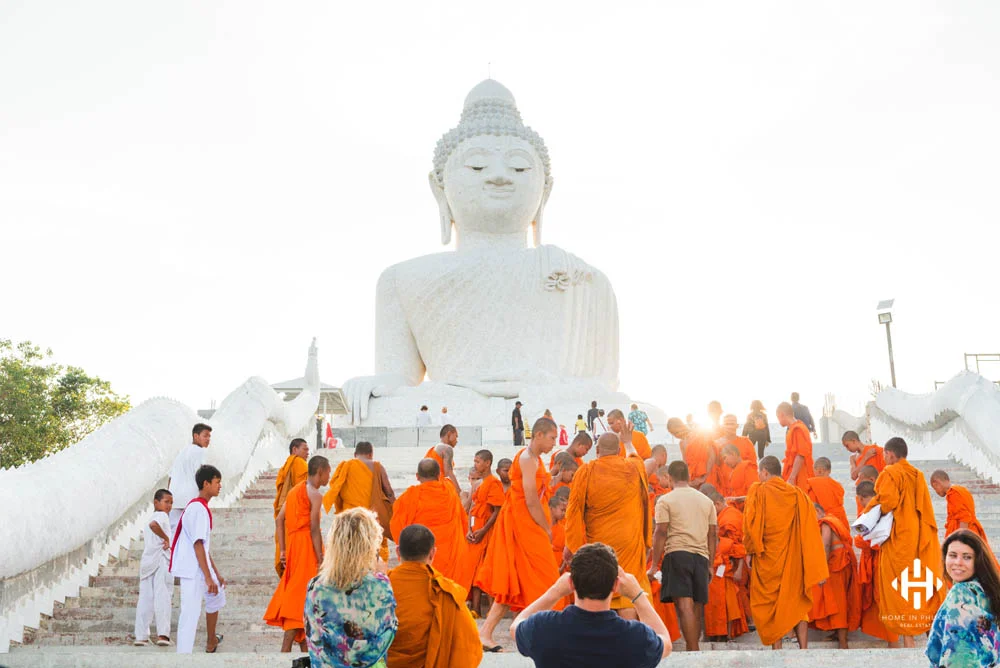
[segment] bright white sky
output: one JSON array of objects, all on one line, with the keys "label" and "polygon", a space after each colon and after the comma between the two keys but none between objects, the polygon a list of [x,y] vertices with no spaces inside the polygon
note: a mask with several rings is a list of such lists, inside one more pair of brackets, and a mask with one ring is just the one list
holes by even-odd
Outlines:
[{"label": "bright white sky", "polygon": [[388,264],[440,250],[437,214],[426,180],[436,139],[457,123],[464,95],[488,73],[513,90],[525,121],[543,135],[552,156],[555,186],[546,214],[545,242],[562,246],[605,271],[616,289],[621,314],[621,390],[675,414],[701,411],[713,397],[742,416],[754,397],[772,409],[794,389],[819,413],[825,392],[836,392],[840,406],[857,414],[873,377],[889,382],[885,332],[876,322],[876,301],[896,297],[893,331],[899,387],[921,393],[962,369],[962,352],[1000,352],[997,282],[1000,159],[1000,2],[802,3],[476,2],[139,2],[10,2],[0,6],[0,336],[53,347],[59,361],[80,365],[138,401],[168,395],[200,409],[253,374],[275,381],[301,376],[311,336],[319,336],[322,378],[330,384],[373,371],[374,282]]}]

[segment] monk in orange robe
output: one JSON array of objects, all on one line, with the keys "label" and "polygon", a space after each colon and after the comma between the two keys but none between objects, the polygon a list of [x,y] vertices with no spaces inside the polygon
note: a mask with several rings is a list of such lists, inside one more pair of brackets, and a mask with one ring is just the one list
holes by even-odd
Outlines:
[{"label": "monk in orange robe", "polygon": [[[289,446],[289,456],[278,472],[275,483],[276,487],[276,494],[273,506],[274,510],[274,515],[276,519],[290,490],[307,479],[307,462],[309,454],[309,444],[303,439],[298,438],[293,440]],[[275,540],[275,552],[274,565],[276,573],[281,577],[281,571],[279,554],[280,550],[277,534]]]},{"label": "monk in orange robe", "polygon": [[644,465],[647,481],[651,487],[660,484],[660,480],[657,474],[658,470],[667,466],[668,458],[666,447],[662,445],[656,445],[651,448],[651,453],[650,457],[644,460]]},{"label": "monk in orange robe", "polygon": [[861,593],[857,570],[857,562],[848,526],[832,515],[826,515],[822,505],[816,502],[815,507],[825,550],[829,575],[826,581],[815,586],[813,594],[813,605],[809,614],[810,626],[822,630],[835,631],[840,649],[848,649],[847,633],[861,626]]},{"label": "monk in orange robe", "polygon": [[473,472],[477,475],[465,506],[469,516],[469,528],[465,537],[466,549],[455,575],[455,581],[468,591],[473,610],[479,615],[481,590],[474,586],[475,578],[484,558],[494,524],[504,501],[504,493],[502,483],[492,473],[493,454],[488,450],[479,450],[474,457]]},{"label": "monk in orange robe", "polygon": [[736,415],[728,414],[723,418],[722,429],[722,436],[717,443],[717,449],[721,449],[728,445],[733,445],[739,450],[741,460],[749,462],[755,469],[757,465],[757,454],[753,442],[747,437],[738,435],[739,426],[739,421]]},{"label": "monk in orange robe", "polygon": [[844,505],[845,490],[839,483],[831,477],[831,464],[829,458],[821,457],[816,460],[814,468],[816,475],[806,480],[806,492],[812,502],[817,503],[823,507],[824,513],[837,518],[843,526],[849,528],[851,523],[848,519]]},{"label": "monk in orange robe", "polygon": [[[861,536],[855,536],[854,543],[861,551],[858,573],[861,592],[861,631],[867,635],[887,641],[888,647],[893,647],[900,637],[896,634],[888,631],[882,621],[875,590],[877,585],[877,563],[879,556],[879,546],[873,546]],[[875,496],[873,481],[861,481],[856,488],[856,494],[859,505],[862,510]]]},{"label": "monk in orange robe", "polygon": [[373,459],[373,448],[370,442],[362,441],[357,443],[353,459],[340,462],[330,480],[329,488],[323,498],[323,508],[328,514],[333,507],[337,513],[356,507],[367,508],[375,512],[383,529],[383,538],[380,556],[384,562],[388,563],[388,538],[391,532],[390,524],[395,496],[384,467]]},{"label": "monk in orange robe", "polygon": [[448,479],[454,486],[457,493],[461,495],[462,491],[453,468],[454,460],[454,449],[457,445],[458,439],[457,429],[453,425],[447,424],[440,429],[440,436],[441,442],[431,448],[425,453],[424,457],[435,460],[439,466],[441,480]]},{"label": "monk in orange robe", "polygon": [[512,464],[512,460],[508,458],[502,458],[497,462],[496,469],[496,475],[501,482],[504,490],[505,496],[508,494],[511,484],[510,471]]},{"label": "monk in orange robe", "polygon": [[936,493],[947,500],[947,512],[945,532],[946,536],[959,529],[968,529],[980,537],[988,544],[988,540],[983,527],[976,517],[974,500],[970,492],[963,486],[951,483],[949,474],[942,470],[936,470],[931,475],[930,484]]},{"label": "monk in orange robe", "polygon": [[721,487],[716,469],[717,459],[715,445],[709,434],[690,429],[684,421],[679,418],[669,418],[667,425],[668,432],[680,441],[681,454],[689,470],[689,485],[698,490],[702,484],[708,483],[717,489]]},{"label": "monk in orange robe", "polygon": [[481,663],[483,652],[474,618],[465,605],[466,589],[443,575],[434,568],[435,536],[431,530],[419,524],[411,524],[400,531],[397,542],[397,551],[400,561],[399,565],[388,573],[396,603],[397,631],[387,655],[387,664],[393,668],[474,668]]},{"label": "monk in orange robe", "polygon": [[[705,620],[705,636],[723,641],[738,637],[749,631],[739,600],[738,589],[735,579],[737,575],[742,576],[743,564],[746,554],[744,546],[730,539],[720,537],[716,549],[709,586],[708,601],[704,608]],[[718,493],[713,494],[722,498]]]},{"label": "monk in orange robe", "polygon": [[737,447],[731,444],[723,447],[721,453],[722,458],[730,471],[727,479],[722,479],[719,490],[736,509],[742,512],[746,497],[752,484],[759,481],[757,464],[743,459]]},{"label": "monk in orange robe", "polygon": [[540,456],[552,451],[558,435],[557,424],[546,418],[540,418],[533,424],[531,441],[515,455],[510,471],[511,487],[496,523],[492,538],[475,584],[494,598],[494,602],[480,631],[482,645],[493,652],[498,646],[493,639],[495,628],[508,609],[523,609],[547,591],[559,577],[558,566],[552,552],[552,534],[548,503],[550,477]]},{"label": "monk in orange robe", "polygon": [[[878,477],[879,472],[872,465],[865,465],[860,468],[856,482],[856,486],[864,482],[870,482],[873,487]],[[863,514],[864,510],[864,506],[859,497],[857,500],[857,515],[859,516]]]},{"label": "monk in orange robe", "polygon": [[575,458],[569,452],[559,453],[555,459],[555,468],[550,471],[552,479],[550,484],[552,494],[563,488],[570,489],[576,473],[579,468]]},{"label": "monk in orange robe", "polygon": [[[651,528],[647,482],[643,462],[635,457],[619,457],[619,438],[611,432],[601,436],[597,442],[597,459],[588,463],[577,472],[576,481],[571,492],[566,515],[566,548],[573,554],[584,544],[600,542],[613,548],[622,569],[636,577],[644,591],[651,592],[646,568],[647,552],[651,546]],[[624,596],[617,595],[612,598],[611,609],[617,611],[623,618],[637,619],[633,604]]]},{"label": "monk in orange robe", "polygon": [[842,437],[842,445],[851,453],[850,460],[850,473],[852,480],[858,481],[860,469],[867,465],[873,466],[880,473],[886,465],[882,448],[876,445],[866,445],[862,443],[857,432],[853,431],[846,431]]},{"label": "monk in orange robe", "polygon": [[554,468],[557,455],[563,452],[570,453],[576,462],[578,467],[583,466],[584,462],[583,458],[590,450],[593,444],[593,440],[587,432],[578,432],[570,443],[566,448],[555,448],[551,454],[549,461],[549,470]]},{"label": "monk in orange robe", "polygon": [[[904,647],[914,647],[914,636],[928,631],[938,608],[946,595],[946,587],[940,586],[919,608],[893,588],[891,583],[905,570],[910,569],[910,581],[932,579],[939,581],[942,577],[942,559],[934,512],[926,481],[922,473],[907,461],[908,448],[903,438],[895,437],[887,441],[883,450],[887,466],[879,475],[875,485],[875,496],[865,510],[880,506],[882,513],[893,512],[893,522],[889,538],[881,545],[878,563],[876,593],[886,628],[903,636]],[[912,573],[915,559],[919,559],[924,573]]]},{"label": "monk in orange robe", "polygon": [[807,648],[807,616],[813,604],[813,587],[829,577],[821,536],[814,507],[802,490],[786,483],[781,476],[781,464],[773,455],[762,458],[758,471],[761,481],[752,485],[746,500],[744,516],[744,547],[751,558],[750,595],[752,617],[762,643],[781,650],[783,636],[794,628],[801,650]]},{"label": "monk in orange robe", "polygon": [[465,554],[468,521],[462,503],[451,482],[440,480],[440,468],[435,460],[426,457],[419,462],[416,475],[419,484],[410,487],[395,501],[390,527],[393,540],[397,542],[401,530],[412,524],[421,524],[434,532],[436,549],[433,564],[434,568],[447,578],[453,578]]},{"label": "monk in orange robe", "polygon": [[776,415],[780,425],[786,428],[786,449],[783,463],[782,478],[790,484],[799,487],[805,491],[808,479],[814,477],[812,443],[808,427],[802,421],[795,418],[792,405],[784,401],[776,408]]},{"label": "monk in orange robe", "polygon": [[608,425],[612,433],[618,436],[620,444],[619,455],[623,457],[634,454],[644,461],[652,456],[651,449],[646,435],[639,431],[634,429],[633,425],[626,418],[623,412],[618,409],[613,409],[608,414]]},{"label": "monk in orange robe", "polygon": [[570,492],[570,488],[560,488],[549,500],[549,507],[552,526],[552,552],[561,574],[569,567],[569,561],[564,559],[566,541],[565,526],[565,518]]},{"label": "monk in orange robe", "polygon": [[[718,527],[717,531],[720,538],[728,538],[736,543],[743,544],[743,515],[741,510],[727,503],[721,495],[717,498],[710,495],[716,507]],[[746,562],[744,553],[744,568],[734,572],[733,578],[737,588],[737,596],[744,618],[748,624],[752,621],[750,608],[749,591],[749,566]]]},{"label": "monk in orange robe", "polygon": [[319,488],[329,483],[331,471],[330,463],[325,457],[315,456],[308,463],[307,480],[294,487],[288,494],[284,504],[275,521],[276,533],[279,537],[281,579],[263,617],[268,625],[281,627],[285,631],[281,648],[281,652],[290,652],[293,642],[298,642],[301,650],[306,652],[304,614],[306,591],[309,583],[316,575],[323,556],[322,539],[320,528],[320,514],[322,498]]}]

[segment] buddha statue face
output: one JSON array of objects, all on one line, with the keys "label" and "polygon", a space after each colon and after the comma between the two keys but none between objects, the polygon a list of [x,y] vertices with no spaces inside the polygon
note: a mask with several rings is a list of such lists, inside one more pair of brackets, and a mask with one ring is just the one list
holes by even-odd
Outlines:
[{"label": "buddha statue face", "polygon": [[510,136],[480,135],[463,141],[449,157],[444,170],[443,196],[451,219],[458,231],[459,236],[466,231],[497,234],[524,234],[540,213],[546,194],[545,172],[538,155],[530,143],[518,137]]}]

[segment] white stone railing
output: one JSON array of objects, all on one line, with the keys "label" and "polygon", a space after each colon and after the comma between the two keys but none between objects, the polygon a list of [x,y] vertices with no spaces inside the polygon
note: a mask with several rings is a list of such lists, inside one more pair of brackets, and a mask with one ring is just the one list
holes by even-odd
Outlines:
[{"label": "white stone railing", "polygon": [[970,371],[962,371],[934,392],[929,394],[913,395],[890,388],[882,391],[868,409],[871,432],[874,441],[881,444],[893,436],[903,437],[907,442],[911,459],[954,459],[995,483],[1000,482],[1000,390],[990,381]]},{"label": "white stone railing", "polygon": [[225,507],[233,503],[261,472],[285,461],[289,439],[311,433],[320,390],[316,344],[311,345],[306,371],[306,389],[291,402],[285,402],[260,378],[251,378],[225,398],[211,420],[202,420],[193,410],[169,398],[151,399],[67,449],[32,464],[0,472],[0,652],[7,652],[10,641],[21,642],[25,627],[37,627],[41,614],[51,614],[54,603],[76,594],[109,558],[137,537],[152,508],[152,492],[164,485],[175,455],[191,441],[191,427],[201,420],[213,426],[212,441],[205,460],[221,470],[224,488],[212,506]]}]

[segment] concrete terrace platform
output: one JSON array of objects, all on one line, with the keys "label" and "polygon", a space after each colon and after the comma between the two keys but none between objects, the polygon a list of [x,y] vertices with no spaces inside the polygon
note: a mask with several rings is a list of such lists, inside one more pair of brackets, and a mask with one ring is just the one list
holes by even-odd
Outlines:
[{"label": "concrete terrace platform", "polygon": [[[227,583],[228,606],[220,613],[219,632],[226,635],[217,655],[204,655],[204,618],[196,640],[196,654],[183,659],[185,666],[290,666],[293,655],[279,655],[282,630],[266,626],[261,618],[278,580],[273,570],[273,501],[275,472],[263,474],[232,509],[214,509],[213,556]],[[143,541],[139,538],[114,558],[75,596],[55,605],[52,617],[44,616],[39,629],[27,631],[23,643],[0,657],[0,666],[161,666],[181,665],[172,648],[135,647],[131,645],[138,586],[137,573]],[[663,665],[733,666],[836,665],[874,661],[886,666],[920,665],[923,650],[884,650],[885,643],[856,632],[850,635],[850,654],[843,654],[819,632],[811,632],[809,652],[792,651],[795,642],[786,642],[787,651],[775,653],[764,649],[753,632],[729,643],[702,643],[702,653],[684,654],[682,640],[674,644],[676,652]],[[936,468],[947,469],[954,482],[968,486],[976,498],[978,514],[990,535],[1000,535],[1000,487],[980,479],[967,468],[948,460],[913,462],[928,475]],[[416,465],[427,449],[423,444],[376,449],[376,456],[385,466],[397,495],[414,482]],[[856,514],[853,484],[848,475],[848,454],[840,445],[816,444],[814,456],[831,458],[834,476],[846,488],[845,507],[850,518]],[[485,657],[482,666],[531,666],[531,662],[515,654],[508,632],[509,617],[497,628],[496,639],[508,653]],[[455,461],[459,479],[464,484],[478,444],[464,444],[461,435]],[[353,457],[353,448],[319,451],[334,463]],[[932,493],[938,524],[943,533],[946,502]],[[494,461],[515,454],[513,445],[492,445]],[[176,628],[180,589],[175,587],[172,630]],[[783,456],[783,443],[770,446],[765,454]],[[669,459],[679,458],[677,445],[668,445]],[[323,516],[324,531],[329,525],[330,516]]]}]

